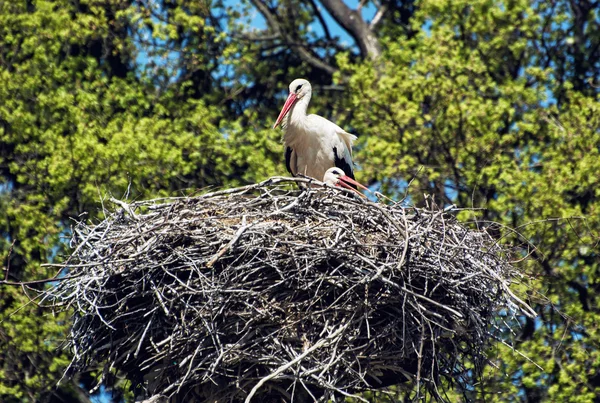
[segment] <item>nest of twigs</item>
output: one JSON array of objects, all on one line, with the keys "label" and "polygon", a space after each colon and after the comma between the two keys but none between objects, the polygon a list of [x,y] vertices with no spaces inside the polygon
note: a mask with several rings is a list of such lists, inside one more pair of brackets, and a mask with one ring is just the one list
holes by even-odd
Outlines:
[{"label": "nest of twigs", "polygon": [[442,377],[455,382],[466,372],[465,363],[480,363],[490,342],[490,326],[498,307],[527,308],[507,287],[515,275],[506,250],[486,233],[461,224],[446,210],[431,205],[423,209],[366,201],[345,190],[322,187],[299,191],[288,184],[308,180],[301,178],[272,178],[264,183],[192,197],[123,203],[99,224],[79,223],[74,229],[72,254],[65,262],[69,275],[48,292],[47,298],[74,311],[69,341],[74,357],[71,368],[75,371],[103,365],[105,375],[118,370],[127,375],[141,398],[176,397],[185,401],[265,401],[269,396],[278,400],[324,400],[409,381],[438,395],[436,386]]}]

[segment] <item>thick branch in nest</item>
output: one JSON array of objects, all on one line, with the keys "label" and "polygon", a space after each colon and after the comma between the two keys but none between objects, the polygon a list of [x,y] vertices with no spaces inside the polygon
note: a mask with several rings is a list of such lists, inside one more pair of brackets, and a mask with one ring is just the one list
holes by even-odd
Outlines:
[{"label": "thick branch in nest", "polygon": [[71,276],[49,291],[47,298],[74,311],[70,342],[74,353],[73,370],[100,364],[126,372],[142,397],[185,396],[186,400],[262,401],[270,396],[291,400],[291,396],[322,399],[410,381],[435,393],[440,376],[457,382],[466,362],[481,362],[490,339],[488,329],[497,307],[526,307],[507,287],[515,274],[502,247],[484,231],[470,230],[439,208],[419,209],[369,202],[332,188],[313,188],[301,192],[290,190],[289,183],[308,179],[273,178],[260,184],[193,197],[119,204],[121,208],[96,225],[79,223],[74,230],[73,253],[65,263]]}]

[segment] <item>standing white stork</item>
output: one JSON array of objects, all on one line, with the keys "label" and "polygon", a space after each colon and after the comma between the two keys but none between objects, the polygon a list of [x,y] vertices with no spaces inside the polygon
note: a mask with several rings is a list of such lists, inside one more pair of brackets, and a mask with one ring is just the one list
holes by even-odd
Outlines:
[{"label": "standing white stork", "polygon": [[286,168],[292,175],[303,174],[307,176],[319,179],[323,178],[328,168],[335,167],[341,168],[347,177],[354,179],[352,156],[352,144],[356,137],[325,118],[312,114],[307,116],[306,112],[311,98],[312,90],[310,83],[304,79],[295,79],[289,86],[289,95],[273,127],[276,128],[281,122],[285,132],[284,141]]}]

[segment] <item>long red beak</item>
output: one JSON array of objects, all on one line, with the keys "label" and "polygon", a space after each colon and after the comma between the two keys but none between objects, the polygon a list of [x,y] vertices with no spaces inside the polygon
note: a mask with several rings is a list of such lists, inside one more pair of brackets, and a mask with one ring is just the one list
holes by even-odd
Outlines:
[{"label": "long red beak", "polygon": [[353,179],[345,175],[338,177],[338,180],[339,178],[338,184],[343,187],[351,190],[355,192],[364,197],[363,193],[358,192],[358,190],[351,186],[349,185],[354,185],[365,190],[369,191],[369,189],[360,183]]},{"label": "long red beak", "polygon": [[297,100],[296,94],[292,93],[290,93],[273,127],[274,129],[278,126],[285,116],[289,111],[293,105]]}]

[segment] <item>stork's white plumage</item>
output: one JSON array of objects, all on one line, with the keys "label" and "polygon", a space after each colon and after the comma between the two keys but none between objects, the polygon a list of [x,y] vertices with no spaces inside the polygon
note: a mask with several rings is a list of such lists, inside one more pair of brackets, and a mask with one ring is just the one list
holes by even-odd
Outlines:
[{"label": "stork's white plumage", "polygon": [[284,143],[286,167],[292,175],[302,174],[319,179],[323,178],[327,170],[332,167],[338,167],[350,178],[354,180],[352,156],[352,144],[356,137],[342,129],[332,122],[320,116],[306,113],[312,94],[311,84],[306,79],[296,79],[289,85],[289,95],[273,127],[275,128],[281,123],[284,130]]}]

